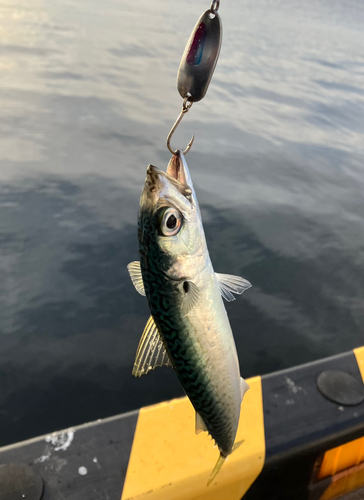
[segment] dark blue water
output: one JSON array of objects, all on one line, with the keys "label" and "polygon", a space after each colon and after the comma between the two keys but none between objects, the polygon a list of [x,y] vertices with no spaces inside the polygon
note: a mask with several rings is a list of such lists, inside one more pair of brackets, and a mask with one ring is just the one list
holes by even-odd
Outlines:
[{"label": "dark blue water", "polygon": [[[138,203],[148,163],[164,168],[170,158],[164,141],[182,106],[175,81],[181,53],[198,16],[211,2],[153,0],[119,1],[7,0],[0,3],[0,160],[0,445],[132,409],[183,394],[171,369],[161,368],[136,381],[131,375],[136,348],[148,316],[146,300],[134,291],[125,265],[138,258],[136,227]],[[174,146],[184,148],[193,132],[197,140],[187,157],[202,210],[211,257],[217,272],[243,275],[254,286],[235,302],[227,304],[244,376],[264,373],[335,354],[364,344],[364,36],[364,8],[361,1],[319,0],[307,3],[297,1],[231,0],[220,4],[225,36],[219,62],[206,98],[192,107],[173,140]]]}]

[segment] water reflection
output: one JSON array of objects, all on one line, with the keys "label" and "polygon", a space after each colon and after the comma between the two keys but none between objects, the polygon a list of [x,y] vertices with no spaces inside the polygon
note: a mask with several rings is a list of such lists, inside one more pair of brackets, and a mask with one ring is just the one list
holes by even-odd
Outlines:
[{"label": "water reflection", "polygon": [[[135,195],[120,186],[113,187],[108,179],[97,177],[76,183],[50,176],[3,187],[2,206],[3,222],[8,222],[8,231],[2,231],[1,259],[2,303],[0,323],[3,335],[0,350],[1,378],[2,382],[0,424],[8,430],[3,440],[23,439],[29,435],[29,426],[35,434],[124,411],[182,394],[172,370],[160,369],[139,381],[130,376],[136,347],[148,315],[147,302],[134,291],[126,271],[127,262],[137,257],[136,226],[120,219],[107,222],[105,213],[122,213],[125,207],[135,204]],[[244,374],[251,375],[277,369],[345,350],[358,344],[364,319],[361,305],[364,298],[364,260],[351,258],[347,249],[338,247],[335,235],[326,225],[283,210],[246,214],[239,207],[210,204],[211,193],[200,188],[199,194],[211,256],[217,271],[240,274],[248,278],[254,285],[243,297],[227,306],[235,336]],[[97,191],[100,204],[97,208],[87,201]],[[317,255],[309,248],[314,241]]]},{"label": "water reflection", "polygon": [[[134,291],[127,275],[126,265],[132,257],[137,257],[136,225],[120,222],[117,227],[100,220],[94,209],[82,204],[82,191],[92,197],[93,184],[103,193],[107,204],[113,205],[113,212],[123,213],[123,206],[131,203],[127,189],[117,190],[117,198],[112,199],[113,189],[109,181],[99,177],[80,186],[51,176],[4,189],[3,207],[12,230],[4,234],[0,261],[2,265],[1,319],[3,338],[0,349],[0,359],[2,386],[0,407],[4,410],[0,413],[1,428],[8,429],[5,439],[10,441],[28,437],[30,427],[33,433],[42,433],[58,427],[131,409],[147,400],[170,398],[181,391],[171,372],[169,384],[162,383],[161,374],[151,378],[142,386],[130,375],[137,344],[148,315],[147,304]],[[111,207],[104,207],[106,213]]]},{"label": "water reflection", "polygon": [[[163,0],[130,2],[79,2],[71,6],[59,0],[44,2],[22,0],[15,5],[6,0],[0,7],[1,120],[0,125],[0,332],[0,445],[127,410],[182,394],[173,372],[164,367],[137,381],[130,376],[135,351],[148,316],[146,301],[134,291],[126,271],[127,263],[137,258],[136,213],[147,164],[164,167],[170,158],[164,142],[181,104],[175,85],[176,70],[186,40],[201,10],[194,2],[169,4]],[[364,41],[361,35],[364,13],[361,3],[318,0],[307,6],[295,0],[231,2],[221,10],[225,30],[221,57],[206,99],[193,107],[174,137],[174,143],[186,144],[193,132],[197,138],[188,159],[202,210],[212,259],[217,271],[243,275],[254,287],[227,307],[235,334],[243,373],[245,377],[291,366],[362,345],[364,320],[364,179],[363,175]]]}]

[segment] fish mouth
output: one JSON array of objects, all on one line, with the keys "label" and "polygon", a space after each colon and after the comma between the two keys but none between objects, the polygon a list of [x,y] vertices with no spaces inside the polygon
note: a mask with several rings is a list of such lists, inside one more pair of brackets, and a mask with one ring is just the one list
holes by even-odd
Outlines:
[{"label": "fish mouth", "polygon": [[178,149],[172,157],[167,167],[166,173],[168,174],[176,180],[177,180],[185,185],[186,181],[184,173],[183,165],[181,157],[181,153]]},{"label": "fish mouth", "polygon": [[182,184],[188,186],[192,190],[192,182],[188,167],[183,154],[181,151],[177,150],[170,160],[167,168],[166,173]]},{"label": "fish mouth", "polygon": [[[162,192],[165,186],[166,182],[171,184],[175,188],[185,197],[186,197],[188,200],[192,193],[192,191],[188,184],[182,181],[185,179],[183,167],[182,169],[178,161],[174,162],[174,155],[171,160],[167,168],[167,173],[150,164],[147,169],[146,187],[150,193],[154,193],[158,191]],[[171,162],[176,163],[169,169]]]},{"label": "fish mouth", "polygon": [[183,155],[179,150],[172,157],[165,172],[152,165],[148,166],[144,188],[140,202],[140,210],[142,211],[148,208],[149,210],[156,211],[162,206],[172,206],[183,213],[188,213],[196,207],[199,213],[197,201],[188,167]]},{"label": "fish mouth", "polygon": [[177,150],[170,160],[166,172],[170,177],[174,179],[186,188],[186,197],[192,206],[196,208],[199,215],[201,216],[199,205],[197,199],[188,165],[182,152]]}]

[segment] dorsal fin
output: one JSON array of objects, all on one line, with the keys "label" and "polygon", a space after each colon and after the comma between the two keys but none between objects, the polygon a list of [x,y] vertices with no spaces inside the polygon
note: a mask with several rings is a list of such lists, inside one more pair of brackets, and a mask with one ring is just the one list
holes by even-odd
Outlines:
[{"label": "dorsal fin", "polygon": [[145,292],[143,280],[141,271],[140,262],[138,261],[134,261],[129,264],[128,264],[127,268],[130,275],[132,281],[136,289],[141,295],[146,296]]},{"label": "dorsal fin", "polygon": [[172,366],[172,364],[166,350],[156,325],[152,316],[150,316],[147,323],[137,349],[136,357],[132,373],[134,376],[139,377],[158,366]]},{"label": "dorsal fin", "polygon": [[248,383],[247,383],[241,376],[240,381],[241,399],[242,401],[245,394],[249,389],[250,387]]},{"label": "dorsal fin", "polygon": [[252,286],[249,281],[241,277],[232,275],[215,273],[216,277],[217,277],[221,293],[221,294],[225,300],[230,301],[236,300],[233,294],[234,293],[239,295]]}]

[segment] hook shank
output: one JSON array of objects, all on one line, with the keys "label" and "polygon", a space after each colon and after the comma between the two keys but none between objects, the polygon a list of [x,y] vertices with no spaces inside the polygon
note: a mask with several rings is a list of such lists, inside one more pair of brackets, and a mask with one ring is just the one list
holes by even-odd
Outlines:
[{"label": "hook shank", "polygon": [[[187,113],[191,107],[193,103],[191,101],[187,101],[189,96],[184,99],[181,113],[180,114],[171,129],[168,135],[167,140],[167,147],[169,151],[173,154],[177,154],[175,153],[179,150],[173,150],[171,146],[171,139],[174,133],[181,121],[185,113]],[[188,153],[188,152],[191,148],[194,141],[194,136],[192,136],[192,137],[183,153],[184,155]]]}]

